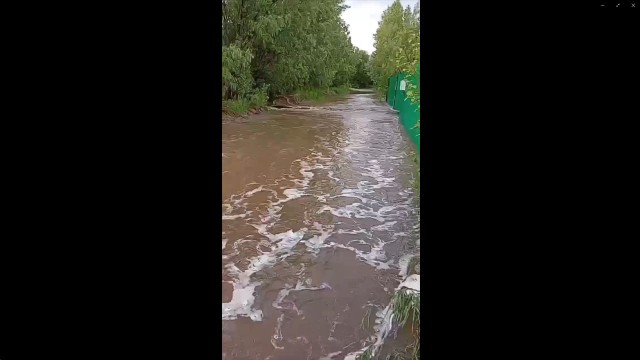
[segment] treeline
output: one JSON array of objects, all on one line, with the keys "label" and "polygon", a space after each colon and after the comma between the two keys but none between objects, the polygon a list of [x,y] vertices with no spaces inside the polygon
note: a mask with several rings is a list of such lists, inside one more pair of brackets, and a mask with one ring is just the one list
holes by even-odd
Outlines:
[{"label": "treeline", "polygon": [[[383,13],[379,26],[374,36],[375,42],[375,50],[371,56],[370,73],[376,88],[381,95],[386,93],[388,86],[388,78],[401,71],[416,76],[416,67],[420,61],[420,5],[419,0],[413,9],[408,5],[404,10],[399,0],[395,0]],[[419,105],[419,88],[412,87],[410,83],[407,93],[408,97]]]},{"label": "treeline", "polygon": [[351,45],[348,28],[340,16],[345,9],[344,0],[222,0],[222,87],[223,99],[243,106],[250,104],[259,107],[275,96],[293,94],[304,90],[329,91],[329,89],[352,86],[363,87],[371,85],[368,71],[369,55]]}]

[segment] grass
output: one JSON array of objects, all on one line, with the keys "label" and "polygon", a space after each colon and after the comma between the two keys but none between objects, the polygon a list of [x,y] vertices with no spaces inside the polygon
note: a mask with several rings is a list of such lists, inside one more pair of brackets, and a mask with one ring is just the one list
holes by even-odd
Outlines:
[{"label": "grass", "polygon": [[[366,310],[365,315],[362,320],[361,324],[361,328],[364,329],[369,327],[370,325],[370,318],[372,307],[370,306],[368,306]],[[365,323],[366,321],[366,325]]]},{"label": "grass", "polygon": [[393,304],[393,312],[395,321],[397,324],[398,328],[405,328],[411,331],[414,341],[402,352],[408,355],[409,359],[416,360],[420,358],[420,295],[414,291],[405,289],[402,289],[397,292],[392,300]]},{"label": "grass", "polygon": [[[408,273],[409,275],[414,274],[419,274],[419,269],[420,259],[419,255],[418,255],[411,258],[408,265]],[[418,266],[417,268],[415,267]]]},{"label": "grass", "polygon": [[420,295],[416,291],[405,289],[400,289],[394,296],[392,300],[393,304],[393,310],[394,318],[397,323],[398,327],[402,328],[409,325],[413,334],[417,334],[419,337],[420,319]]},{"label": "grass", "polygon": [[[268,105],[268,98],[266,90],[258,90],[254,93],[234,100],[223,100],[222,104],[223,112],[228,113],[235,116],[247,114],[253,109],[259,109]],[[293,96],[296,102],[307,100],[310,101],[324,101],[336,96],[342,96],[350,93],[350,87],[346,85],[345,86],[335,87],[324,89],[301,89],[295,92]]]},{"label": "grass", "polygon": [[[395,359],[420,360],[420,293],[409,289],[401,289],[391,298],[391,311],[393,312],[394,326],[396,326],[395,334],[398,330],[405,329],[411,332],[413,341],[405,348],[395,352],[394,354],[387,356],[387,359]],[[357,357],[358,360],[374,360],[374,347],[369,347],[366,351]]]},{"label": "grass", "polygon": [[234,115],[239,115],[248,113],[251,108],[251,104],[249,100],[241,98],[237,100],[231,100],[223,101],[223,111],[226,111]]},{"label": "grass", "polygon": [[235,100],[223,100],[222,103],[223,112],[229,113],[233,115],[243,115],[249,113],[253,109],[259,109],[267,105],[268,101],[266,90],[258,90],[252,94],[240,98]]},{"label": "grass", "polygon": [[301,89],[297,91],[295,95],[296,99],[300,101],[305,100],[317,101],[324,100],[330,97],[335,96],[342,96],[350,93],[350,86],[341,86],[339,87],[334,87],[326,89]]},{"label": "grass", "polygon": [[336,95],[346,95],[350,93],[351,91],[349,86],[343,86],[339,87],[336,87],[329,90],[333,91],[335,94]]},{"label": "grass", "polygon": [[369,348],[356,359],[361,360],[372,360],[373,358],[373,352],[372,348]]}]

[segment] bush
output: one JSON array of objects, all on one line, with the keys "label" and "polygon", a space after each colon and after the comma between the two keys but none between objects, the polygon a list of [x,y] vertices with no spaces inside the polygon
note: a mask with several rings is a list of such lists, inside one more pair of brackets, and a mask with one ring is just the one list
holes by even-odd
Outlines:
[{"label": "bush", "polygon": [[223,110],[234,115],[239,115],[247,113],[251,108],[251,104],[249,100],[244,98],[241,98],[236,100],[229,100],[223,101]]},{"label": "bush", "polygon": [[308,100],[317,101],[326,99],[328,96],[345,95],[350,93],[350,87],[347,85],[343,85],[341,86],[328,88],[326,89],[302,89],[297,91],[295,95],[296,99],[303,100]]},{"label": "bush", "polygon": [[258,89],[257,89],[251,94],[250,99],[250,103],[253,107],[257,107],[260,108],[266,106],[268,103],[268,85],[265,85]]},{"label": "bush", "polygon": [[250,50],[241,48],[233,44],[231,45],[222,47],[222,86],[223,98],[228,99],[239,99],[247,95],[251,91],[253,84],[253,80],[251,72],[251,61],[253,56]]}]

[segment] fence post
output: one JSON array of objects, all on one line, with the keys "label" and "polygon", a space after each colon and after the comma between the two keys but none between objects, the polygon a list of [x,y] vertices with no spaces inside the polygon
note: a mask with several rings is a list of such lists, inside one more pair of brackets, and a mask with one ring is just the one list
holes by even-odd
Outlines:
[{"label": "fence post", "polygon": [[396,109],[395,108],[395,106],[397,99],[398,80],[398,76],[396,73],[395,77],[394,86],[394,90],[393,95],[394,93],[393,102],[392,108]]},{"label": "fence post", "polygon": [[390,81],[391,77],[388,78],[387,90],[385,94],[385,101],[388,105],[389,100],[388,99],[390,85]]}]

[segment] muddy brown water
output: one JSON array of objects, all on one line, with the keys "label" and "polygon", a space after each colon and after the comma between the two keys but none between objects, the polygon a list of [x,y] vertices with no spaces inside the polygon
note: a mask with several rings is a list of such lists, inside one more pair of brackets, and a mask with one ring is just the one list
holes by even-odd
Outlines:
[{"label": "muddy brown water", "polygon": [[223,359],[232,360],[342,359],[349,353],[360,349],[370,341],[377,312],[386,306],[400,280],[401,259],[415,251],[419,232],[419,207],[413,183],[417,168],[412,155],[413,147],[401,126],[395,112],[369,94],[354,94],[309,110],[282,110],[265,112],[246,119],[223,120],[222,129],[223,196],[222,247],[222,333]]}]

